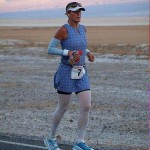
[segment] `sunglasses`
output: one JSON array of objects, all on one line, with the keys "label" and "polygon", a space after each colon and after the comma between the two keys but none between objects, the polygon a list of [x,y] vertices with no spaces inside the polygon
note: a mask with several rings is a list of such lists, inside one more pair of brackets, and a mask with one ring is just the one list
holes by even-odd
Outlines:
[{"label": "sunglasses", "polygon": [[82,4],[77,2],[73,2],[69,3],[66,7],[66,11],[70,8],[74,8],[78,6],[81,7],[82,7]]}]

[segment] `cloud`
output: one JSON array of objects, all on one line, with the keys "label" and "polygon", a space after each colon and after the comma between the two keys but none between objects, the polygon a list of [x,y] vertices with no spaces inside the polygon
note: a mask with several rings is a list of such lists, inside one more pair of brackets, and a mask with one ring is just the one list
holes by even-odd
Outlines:
[{"label": "cloud", "polygon": [[0,11],[3,12],[7,12],[22,11],[31,10],[38,9],[42,9],[51,8],[49,7],[53,6],[53,1],[49,0],[43,0],[45,1],[39,0],[0,0]]},{"label": "cloud", "polygon": [[3,5],[5,2],[5,0],[0,0],[0,5]]},{"label": "cloud", "polygon": [[[65,8],[66,4],[70,2],[70,0],[39,0],[0,0],[0,13],[7,12],[23,11],[34,10],[46,9],[57,8]],[[105,4],[118,3],[130,2],[141,1],[145,1],[143,0],[80,0],[79,2],[83,4],[84,6],[89,5]]]}]

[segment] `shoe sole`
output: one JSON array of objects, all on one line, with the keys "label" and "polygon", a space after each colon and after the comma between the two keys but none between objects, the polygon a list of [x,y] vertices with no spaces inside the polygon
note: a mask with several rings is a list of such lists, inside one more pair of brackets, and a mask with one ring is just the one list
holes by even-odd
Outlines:
[{"label": "shoe sole", "polygon": [[81,148],[77,147],[76,147],[71,150],[83,150]]},{"label": "shoe sole", "polygon": [[[82,148],[76,146],[76,147],[71,150],[82,150],[84,149],[80,149]],[[93,150],[95,149],[90,149]]]}]

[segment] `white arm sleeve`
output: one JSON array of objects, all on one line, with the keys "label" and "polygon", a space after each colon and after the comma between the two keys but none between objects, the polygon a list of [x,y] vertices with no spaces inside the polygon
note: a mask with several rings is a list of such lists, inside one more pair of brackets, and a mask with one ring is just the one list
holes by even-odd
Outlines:
[{"label": "white arm sleeve", "polygon": [[48,47],[48,54],[56,55],[67,56],[68,56],[68,51],[70,51],[65,49],[63,50],[56,47],[60,44],[60,40],[56,39],[57,38],[52,38],[52,39],[49,44]]}]

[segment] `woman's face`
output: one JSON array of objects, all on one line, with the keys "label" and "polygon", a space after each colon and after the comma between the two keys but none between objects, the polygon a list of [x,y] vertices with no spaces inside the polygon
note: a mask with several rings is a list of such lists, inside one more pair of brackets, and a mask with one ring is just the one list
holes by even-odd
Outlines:
[{"label": "woman's face", "polygon": [[72,20],[72,21],[77,23],[80,22],[81,18],[81,10],[80,9],[76,11],[72,11],[68,12],[68,16],[70,21]]}]

